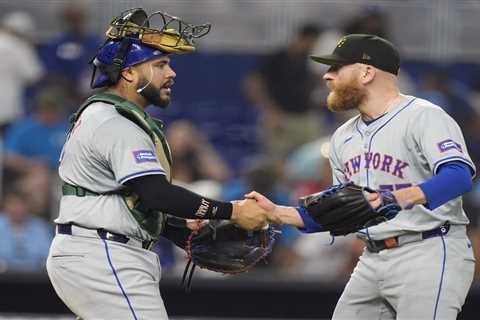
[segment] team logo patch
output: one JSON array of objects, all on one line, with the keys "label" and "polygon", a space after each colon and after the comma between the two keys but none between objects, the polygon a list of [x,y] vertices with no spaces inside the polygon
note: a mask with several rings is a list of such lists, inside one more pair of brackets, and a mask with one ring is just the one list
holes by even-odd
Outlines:
[{"label": "team logo patch", "polygon": [[455,142],[451,139],[447,139],[447,140],[442,141],[437,144],[438,148],[439,148],[440,152],[445,152],[449,150],[454,149],[462,153],[463,153],[461,145]]},{"label": "team logo patch", "polygon": [[150,150],[137,150],[139,151],[134,151],[133,153],[136,163],[151,162],[158,162],[157,158],[154,152]]}]

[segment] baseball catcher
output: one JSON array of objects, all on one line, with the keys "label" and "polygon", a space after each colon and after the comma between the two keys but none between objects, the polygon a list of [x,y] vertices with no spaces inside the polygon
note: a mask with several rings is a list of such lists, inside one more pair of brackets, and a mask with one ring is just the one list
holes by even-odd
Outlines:
[{"label": "baseball catcher", "polygon": [[[246,230],[257,230],[273,219],[254,200],[222,201],[204,197],[172,183],[172,159],[168,143],[163,132],[163,123],[149,115],[145,110],[150,104],[165,109],[170,103],[177,75],[171,63],[177,55],[195,51],[195,40],[209,33],[210,24],[195,25],[160,11],[149,13],[140,8],[133,8],[122,13],[111,22],[106,33],[106,39],[91,62],[93,69],[91,87],[99,90],[82,104],[71,119],[71,125],[59,165],[59,175],[63,182],[59,217],[55,219],[57,234],[52,243],[47,263],[48,274],[54,288],[61,299],[79,319],[167,319],[168,315],[159,291],[161,274],[158,256],[150,250],[159,237],[165,237],[184,247],[196,220],[226,220]],[[245,261],[258,260],[263,254],[257,254],[253,246],[244,251]],[[192,236],[191,253],[193,261],[201,261],[195,258],[197,242]]]}]

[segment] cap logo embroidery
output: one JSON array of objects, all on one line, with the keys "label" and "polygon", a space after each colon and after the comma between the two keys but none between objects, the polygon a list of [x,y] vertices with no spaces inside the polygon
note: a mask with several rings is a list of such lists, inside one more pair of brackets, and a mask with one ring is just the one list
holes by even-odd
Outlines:
[{"label": "cap logo embroidery", "polygon": [[368,54],[364,53],[363,52],[362,59],[365,60],[371,60],[371,58]]},{"label": "cap logo embroidery", "polygon": [[345,38],[347,37],[343,37],[342,40],[341,38],[337,44],[338,49],[339,48],[343,46],[345,43],[347,39]]}]

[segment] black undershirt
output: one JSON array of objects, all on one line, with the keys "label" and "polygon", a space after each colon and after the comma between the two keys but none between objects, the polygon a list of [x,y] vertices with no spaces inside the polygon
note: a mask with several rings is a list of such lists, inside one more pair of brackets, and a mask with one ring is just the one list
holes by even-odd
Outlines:
[{"label": "black undershirt", "polygon": [[164,175],[147,175],[130,179],[124,184],[140,197],[141,206],[148,209],[157,210],[179,217],[189,219],[230,219],[232,212],[232,204],[229,202],[219,201],[203,197],[182,187],[169,183]]}]

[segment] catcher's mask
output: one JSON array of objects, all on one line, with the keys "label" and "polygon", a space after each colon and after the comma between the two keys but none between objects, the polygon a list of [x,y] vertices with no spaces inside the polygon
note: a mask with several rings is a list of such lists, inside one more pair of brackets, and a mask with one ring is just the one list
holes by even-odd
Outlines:
[{"label": "catcher's mask", "polygon": [[[163,12],[158,11],[148,15],[142,8],[135,8],[124,11],[120,16],[113,19],[106,33],[107,39],[90,63],[94,68],[90,86],[95,89],[117,83],[124,68],[142,63],[166,54],[179,54],[190,53],[195,50],[194,39],[205,35],[211,30],[211,24],[194,25],[189,24],[178,18]],[[100,75],[95,79],[96,68],[100,69]],[[150,26],[156,23],[158,27]]]}]

